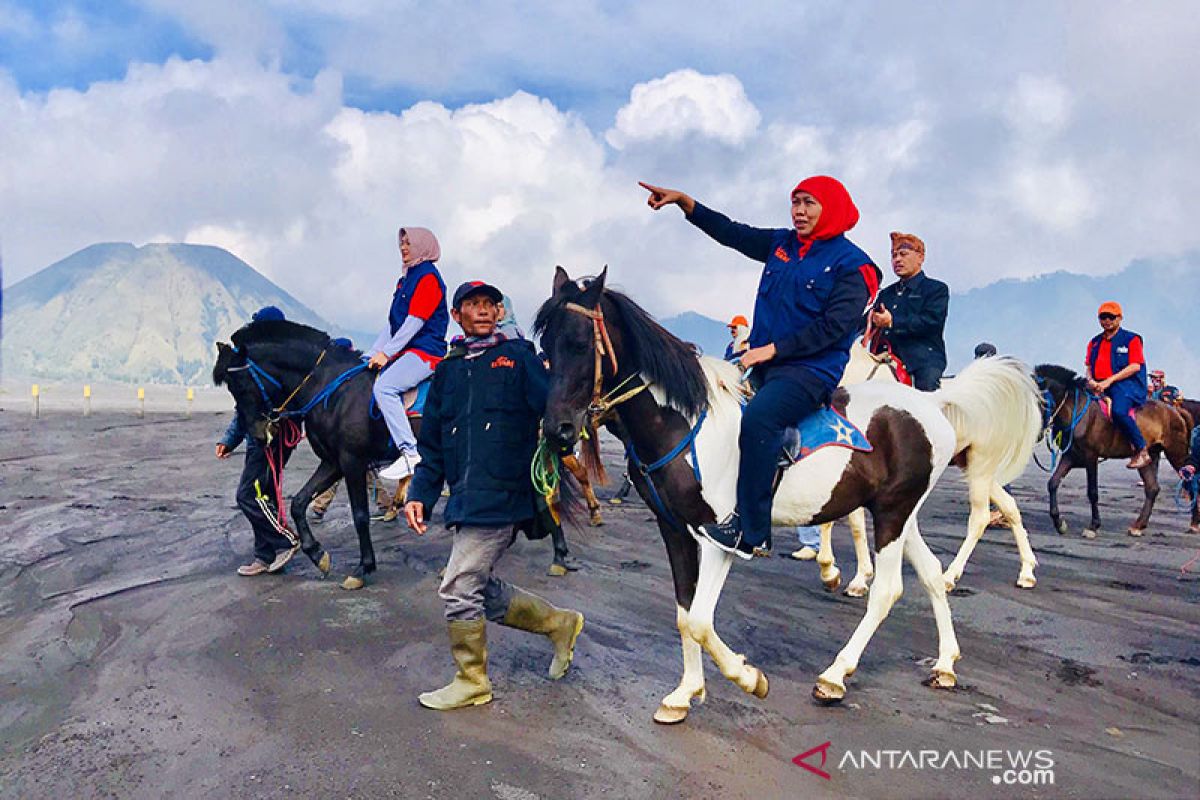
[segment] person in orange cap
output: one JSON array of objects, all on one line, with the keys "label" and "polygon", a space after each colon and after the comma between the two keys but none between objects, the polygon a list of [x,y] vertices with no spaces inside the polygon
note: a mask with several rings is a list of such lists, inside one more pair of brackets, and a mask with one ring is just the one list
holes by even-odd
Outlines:
[{"label": "person in orange cap", "polygon": [[743,315],[735,315],[727,325],[732,340],[727,346],[724,357],[724,361],[737,361],[749,348],[749,341],[750,327],[747,318]]},{"label": "person in orange cap", "polygon": [[1147,447],[1135,420],[1136,409],[1147,400],[1148,384],[1142,337],[1121,327],[1123,316],[1121,305],[1114,301],[1106,301],[1098,308],[1098,319],[1102,332],[1090,340],[1085,359],[1089,387],[1092,391],[1108,395],[1112,400],[1112,422],[1127,438],[1136,453],[1126,467],[1139,470],[1150,463]]}]

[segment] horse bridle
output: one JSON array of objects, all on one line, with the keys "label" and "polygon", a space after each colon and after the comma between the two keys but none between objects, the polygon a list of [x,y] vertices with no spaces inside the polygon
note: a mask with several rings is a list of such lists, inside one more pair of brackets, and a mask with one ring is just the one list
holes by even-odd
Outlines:
[{"label": "horse bridle", "polygon": [[245,366],[227,368],[225,372],[232,372],[248,370],[259,389],[265,405],[268,410],[263,415],[267,421],[269,438],[273,433],[281,418],[291,415],[287,411],[287,407],[313,376],[321,364],[329,350],[328,346],[320,352],[313,366],[297,386],[280,405],[272,409],[272,402],[263,382],[264,378],[278,389],[283,389],[281,382],[265,370],[247,355]]},{"label": "horse bridle", "polygon": [[588,427],[594,429],[608,419],[617,406],[649,387],[645,383],[641,383],[629,390],[622,392],[625,386],[638,377],[637,373],[632,374],[607,393],[603,393],[604,371],[604,360],[607,355],[612,367],[612,375],[615,380],[619,370],[619,364],[607,328],[603,312],[599,306],[590,309],[573,302],[564,303],[564,309],[588,317],[592,321],[594,349],[594,373],[592,395],[587,411],[588,417]]}]

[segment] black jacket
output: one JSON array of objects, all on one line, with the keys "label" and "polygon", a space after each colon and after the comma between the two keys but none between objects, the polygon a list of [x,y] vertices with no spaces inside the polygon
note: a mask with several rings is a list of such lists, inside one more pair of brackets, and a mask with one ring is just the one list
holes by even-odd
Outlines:
[{"label": "black jacket", "polygon": [[418,444],[420,457],[407,498],[424,504],[426,520],[430,518],[446,482],[451,492],[444,514],[446,526],[524,526],[536,516],[530,470],[548,390],[548,376],[531,343],[520,338],[497,344],[474,358],[467,358],[462,347],[453,348],[436,369],[424,409]]},{"label": "black jacket", "polygon": [[945,283],[928,277],[921,271],[906,281],[899,281],[881,290],[877,298],[892,314],[892,327],[881,331],[882,338],[887,341],[910,373],[923,368],[934,368],[943,373],[947,364],[943,333],[949,306],[949,289]]}]

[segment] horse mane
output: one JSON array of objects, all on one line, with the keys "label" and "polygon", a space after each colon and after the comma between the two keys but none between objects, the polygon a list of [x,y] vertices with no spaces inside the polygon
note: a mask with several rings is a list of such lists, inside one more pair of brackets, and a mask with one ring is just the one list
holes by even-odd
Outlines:
[{"label": "horse mane", "polygon": [[297,340],[321,348],[327,347],[331,338],[324,332],[303,324],[287,320],[264,320],[249,323],[234,333],[231,340],[236,348],[256,344],[290,344]]},{"label": "horse mane", "polygon": [[[690,417],[696,417],[709,406],[708,387],[695,346],[681,340],[662,327],[651,315],[625,294],[606,287],[602,294],[613,310],[612,320],[622,328],[626,352],[623,356],[624,366],[638,372],[664,392],[668,404]],[[547,300],[538,311],[534,325],[535,334],[542,335],[554,317],[563,311],[563,306],[578,299],[590,283],[590,279],[580,283],[572,282],[564,285],[563,291]]]},{"label": "horse mane", "polygon": [[1078,388],[1086,388],[1086,380],[1072,370],[1063,366],[1051,364],[1041,364],[1036,366],[1035,373],[1038,377],[1062,385],[1065,389]]}]

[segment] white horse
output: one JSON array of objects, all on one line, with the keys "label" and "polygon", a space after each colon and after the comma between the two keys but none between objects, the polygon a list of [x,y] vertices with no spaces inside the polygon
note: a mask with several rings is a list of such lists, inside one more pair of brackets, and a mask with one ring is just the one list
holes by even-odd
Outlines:
[{"label": "white horse", "polygon": [[[967,536],[943,576],[947,592],[953,590],[961,578],[967,562],[986,529],[990,516],[990,502],[995,503],[1011,527],[1021,561],[1017,587],[1034,588],[1036,561],[1018,506],[1003,485],[1024,472],[1042,428],[1041,396],[1027,366],[1012,357],[988,357],[974,361],[955,379],[945,380],[941,389],[932,395],[956,430],[955,463],[966,471],[970,508]],[[897,382],[897,377],[888,354],[871,354],[864,337],[855,343],[840,385],[849,386],[869,381]],[[866,538],[865,512],[859,508],[848,516],[857,562],[855,575],[844,592],[856,598],[866,595],[873,570]],[[830,523],[821,527],[821,546],[817,558],[822,582],[831,590],[836,590],[841,576],[834,559]],[[984,405],[964,405],[956,401],[956,382],[969,375],[995,384]]]}]

